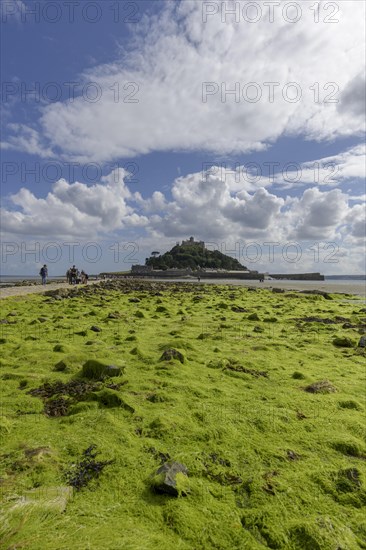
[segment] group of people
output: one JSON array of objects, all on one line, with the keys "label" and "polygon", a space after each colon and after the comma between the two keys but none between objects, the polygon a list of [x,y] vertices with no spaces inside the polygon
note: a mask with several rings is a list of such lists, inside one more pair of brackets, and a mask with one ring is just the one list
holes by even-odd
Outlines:
[{"label": "group of people", "polygon": [[79,284],[87,284],[89,276],[82,269],[81,273],[74,264],[72,267],[67,270],[66,277],[70,285]]},{"label": "group of people", "polygon": [[[77,268],[74,264],[72,267],[67,270],[66,277],[70,285],[77,284],[87,284],[89,277],[87,273],[85,273],[82,269],[81,273]],[[45,263],[41,268],[39,274],[41,277],[42,285],[46,285],[48,276],[48,269]]]}]

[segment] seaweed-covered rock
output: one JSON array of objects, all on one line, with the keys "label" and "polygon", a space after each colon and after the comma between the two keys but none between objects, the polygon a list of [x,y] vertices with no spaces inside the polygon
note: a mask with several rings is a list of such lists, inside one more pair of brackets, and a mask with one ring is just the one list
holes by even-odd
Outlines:
[{"label": "seaweed-covered rock", "polygon": [[168,348],[170,349],[165,350],[162,355],[160,359],[160,361],[169,361],[173,359],[180,361],[183,365],[184,361],[184,355],[180,352],[177,350],[173,348]]},{"label": "seaweed-covered rock", "polygon": [[69,295],[69,289],[63,288],[59,288],[57,289],[45,291],[43,294],[46,296],[57,297],[58,298],[67,298]]},{"label": "seaweed-covered rock", "polygon": [[112,365],[108,365],[97,360],[92,360],[87,361],[83,366],[82,371],[82,376],[89,379],[100,380],[106,377],[106,376],[113,377],[119,376],[122,372],[122,368]]},{"label": "seaweed-covered rock", "polygon": [[189,481],[187,476],[188,472],[186,466],[178,462],[170,461],[159,467],[152,479],[151,484],[154,490],[159,493],[163,493],[176,496],[186,495],[189,491]]},{"label": "seaweed-covered rock", "polygon": [[337,347],[344,347],[349,348],[354,347],[354,343],[352,339],[348,337],[336,337],[333,341],[333,345]]},{"label": "seaweed-covered rock", "polygon": [[102,405],[106,407],[119,407],[123,404],[123,400],[117,391],[107,388],[105,388],[100,391],[92,393],[92,398],[99,402]]},{"label": "seaweed-covered rock", "polygon": [[53,370],[57,372],[61,372],[66,370],[67,368],[67,364],[63,361],[61,360],[55,365]]},{"label": "seaweed-covered rock", "polygon": [[260,319],[257,313],[253,313],[248,316],[248,320],[257,321],[261,320]]},{"label": "seaweed-covered rock", "polygon": [[111,319],[118,319],[120,318],[120,314],[116,312],[112,312],[108,314],[108,318]]},{"label": "seaweed-covered rock", "polygon": [[358,343],[358,347],[360,347],[365,348],[366,346],[366,337],[364,336],[362,336],[359,341]]},{"label": "seaweed-covered rock", "polygon": [[304,390],[310,393],[332,393],[337,391],[335,387],[330,381],[326,380],[322,380],[322,381],[315,382],[309,385]]},{"label": "seaweed-covered rock", "polygon": [[99,327],[94,325],[90,328],[91,331],[96,332],[100,332],[103,330]]},{"label": "seaweed-covered rock", "polygon": [[53,349],[54,352],[65,352],[66,350],[65,346],[61,344],[56,344]]}]

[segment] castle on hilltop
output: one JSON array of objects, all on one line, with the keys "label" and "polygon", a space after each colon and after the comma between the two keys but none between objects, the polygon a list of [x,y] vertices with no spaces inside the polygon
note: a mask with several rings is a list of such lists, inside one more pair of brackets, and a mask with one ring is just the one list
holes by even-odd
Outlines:
[{"label": "castle on hilltop", "polygon": [[199,246],[204,249],[205,248],[205,244],[204,241],[195,241],[193,236],[191,236],[188,240],[182,241],[182,246],[191,246],[196,245],[194,246]]}]

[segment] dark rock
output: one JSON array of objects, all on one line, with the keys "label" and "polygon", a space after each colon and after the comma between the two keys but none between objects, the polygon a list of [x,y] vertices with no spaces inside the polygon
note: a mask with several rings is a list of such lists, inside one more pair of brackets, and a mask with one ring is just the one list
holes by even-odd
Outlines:
[{"label": "dark rock", "polygon": [[129,298],[129,302],[132,303],[138,303],[141,301],[139,300],[141,299],[137,298],[132,297],[134,298]]},{"label": "dark rock", "polygon": [[339,492],[345,492],[343,493],[353,492],[359,490],[362,486],[361,476],[360,471],[356,468],[348,468],[343,470],[339,470],[337,476],[337,481],[336,485]]},{"label": "dark rock", "polygon": [[275,287],[276,288],[272,288],[272,293],[284,293],[285,291],[284,289]]},{"label": "dark rock", "polygon": [[46,322],[49,320],[45,317],[39,317],[38,320],[42,323]]},{"label": "dark rock", "polygon": [[89,379],[100,380],[107,376],[112,377],[120,376],[122,369],[118,367],[110,365],[107,365],[99,361],[95,360],[89,360],[83,365],[82,372],[82,376]]},{"label": "dark rock", "polygon": [[54,366],[54,370],[58,372],[61,372],[66,370],[67,368],[67,366],[65,362],[61,360]]},{"label": "dark rock", "polygon": [[61,344],[56,344],[53,349],[54,352],[65,352],[65,347]]},{"label": "dark rock", "polygon": [[330,381],[326,380],[321,380],[323,381],[316,382],[307,386],[304,390],[310,393],[332,393],[337,391],[335,387]]},{"label": "dark rock", "polygon": [[298,292],[301,292],[299,293],[318,295],[322,296],[327,300],[331,300],[333,299],[327,292],[318,290],[303,290]]},{"label": "dark rock", "polygon": [[100,332],[103,330],[99,327],[94,325],[89,329],[95,332]]},{"label": "dark rock", "polygon": [[108,365],[105,370],[105,372],[106,376],[113,377],[119,376],[121,373],[121,368],[113,365]]},{"label": "dark rock", "polygon": [[296,318],[293,320],[308,322],[308,323],[313,322],[327,324],[336,324],[345,321],[349,321],[349,319],[337,318],[333,319],[329,318],[324,318],[313,316],[310,316],[306,317]]},{"label": "dark rock", "polygon": [[164,351],[160,359],[160,361],[169,361],[173,359],[180,361],[183,365],[184,361],[184,355],[180,352],[173,348],[171,348]]},{"label": "dark rock", "polygon": [[178,462],[170,461],[162,465],[156,472],[152,479],[152,486],[154,490],[159,493],[168,494],[174,496],[186,495],[189,491],[189,484],[187,475],[188,473],[186,466]]},{"label": "dark rock", "polygon": [[232,306],[232,308],[231,308],[233,312],[242,313],[247,312],[248,310],[242,307],[238,306],[234,306],[236,305]]},{"label": "dark rock", "polygon": [[259,321],[260,321],[260,319],[257,313],[253,313],[248,316],[248,320]]},{"label": "dark rock", "polygon": [[61,298],[65,298],[68,297],[70,292],[69,289],[61,288],[58,289],[45,291],[43,294],[46,296],[50,296],[55,298],[57,297]]},{"label": "dark rock", "polygon": [[354,343],[352,339],[348,337],[336,337],[333,341],[333,345],[337,347],[343,347],[350,348],[354,347]]},{"label": "dark rock", "polygon": [[114,312],[108,314],[108,316],[109,319],[119,319],[120,317],[121,316],[117,313],[112,313]]},{"label": "dark rock", "polygon": [[359,341],[358,343],[358,347],[362,347],[365,348],[366,346],[366,337],[364,336],[362,336]]},{"label": "dark rock", "polygon": [[287,458],[290,460],[294,461],[299,459],[300,457],[297,453],[291,450],[288,450],[287,453]]}]

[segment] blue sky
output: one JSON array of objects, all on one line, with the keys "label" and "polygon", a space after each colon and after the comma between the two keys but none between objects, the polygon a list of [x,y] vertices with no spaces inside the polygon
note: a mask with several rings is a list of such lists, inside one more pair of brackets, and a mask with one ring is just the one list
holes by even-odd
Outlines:
[{"label": "blue sky", "polygon": [[[309,2],[295,3],[297,10],[282,1],[272,14],[258,2],[166,2],[77,2],[72,8],[65,3],[1,0],[2,23],[2,204],[3,274],[36,274],[39,263],[48,263],[56,275],[68,269],[70,243],[77,242],[74,260],[89,272],[126,269],[135,261],[143,262],[153,249],[164,251],[176,242],[193,234],[225,252],[230,251],[249,268],[267,271],[320,271],[324,273],[364,273],[365,169],[364,120],[364,3],[349,1],[335,2],[333,12],[321,1],[316,15]],[[96,261],[87,258],[88,242],[96,252]],[[258,259],[248,252],[259,246],[262,252]],[[123,252],[113,259],[115,247]],[[270,252],[270,242],[275,243],[273,256]],[[33,248],[40,254],[25,254]],[[269,83],[274,83],[272,98]]]}]

